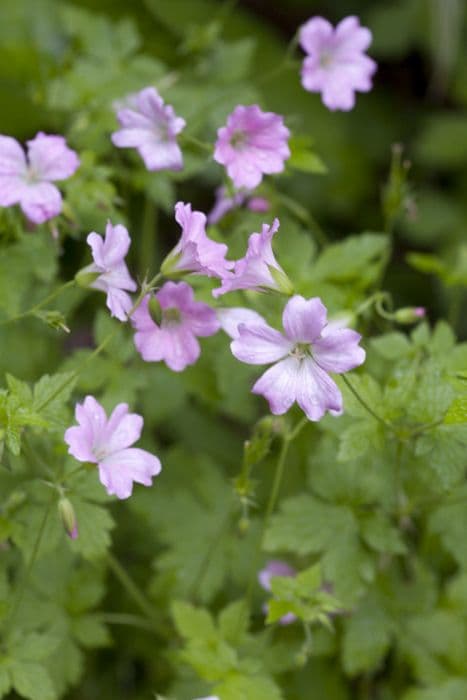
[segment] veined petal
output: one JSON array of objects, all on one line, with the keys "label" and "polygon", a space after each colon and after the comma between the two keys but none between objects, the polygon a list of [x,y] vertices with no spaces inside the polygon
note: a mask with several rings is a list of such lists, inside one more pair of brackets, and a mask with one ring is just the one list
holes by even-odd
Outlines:
[{"label": "veined petal", "polygon": [[243,324],[249,326],[268,325],[262,316],[252,309],[240,307],[232,307],[217,309],[216,312],[222,329],[226,333],[233,339],[237,339],[239,336],[238,325]]},{"label": "veined petal", "polygon": [[292,341],[306,343],[313,342],[316,337],[317,339],[326,323],[327,316],[327,312],[326,308],[317,296],[308,300],[299,295],[295,295],[286,304],[283,314],[283,324],[287,337]]},{"label": "veined petal", "polygon": [[296,400],[299,377],[299,360],[291,357],[282,360],[268,369],[258,380],[253,387],[252,393],[263,395],[269,403],[271,412],[276,415],[281,415],[287,412]]},{"label": "veined petal", "polygon": [[129,447],[140,438],[143,426],[143,418],[137,414],[128,413],[128,404],[122,403],[116,406],[108,420],[104,433],[103,440],[105,443],[107,454],[111,454]]},{"label": "veined petal", "polygon": [[128,315],[133,305],[132,299],[128,293],[116,287],[108,286],[107,293],[106,305],[110,311],[112,316],[123,322],[127,320]]},{"label": "veined petal", "polygon": [[131,242],[131,241],[128,231],[123,225],[119,224],[113,226],[109,220],[106,226],[105,238],[103,248],[103,259],[106,268],[112,268],[123,261],[128,252]]},{"label": "veined petal", "polygon": [[338,415],[342,412],[343,408],[342,396],[338,387],[325,371],[318,366],[311,358],[302,360],[298,374],[296,398],[297,402],[311,422],[312,421],[319,421],[324,415],[326,411],[331,411],[334,415]]},{"label": "veined petal", "polygon": [[313,355],[314,359],[322,369],[328,372],[341,373],[351,370],[360,365],[365,361],[365,350],[358,345],[361,339],[361,335],[354,330],[342,328],[328,333],[313,343]]},{"label": "veined petal", "polygon": [[110,495],[115,495],[121,499],[126,499],[131,495],[134,482],[147,486],[152,485],[152,477],[158,475],[161,470],[161,465],[159,459],[155,456],[144,450],[137,448],[128,448],[112,454],[101,461],[98,466],[100,480]]},{"label": "veined petal", "polygon": [[293,343],[282,335],[280,332],[272,328],[265,323],[258,325],[251,325],[240,324],[238,327],[238,336],[231,344],[231,349],[234,356],[239,360],[248,364],[267,364],[284,358],[293,349]]}]

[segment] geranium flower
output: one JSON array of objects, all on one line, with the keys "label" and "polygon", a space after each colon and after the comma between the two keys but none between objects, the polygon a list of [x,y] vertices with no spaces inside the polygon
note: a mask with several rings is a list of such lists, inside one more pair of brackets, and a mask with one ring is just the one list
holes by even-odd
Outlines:
[{"label": "geranium flower", "polygon": [[[270,560],[262,570],[258,574],[258,580],[263,589],[269,592],[271,591],[271,579],[275,577],[296,577],[296,570],[290,566],[285,562],[281,560]],[[279,622],[283,625],[289,625],[297,619],[293,613],[287,613],[280,618]],[[264,608],[267,615],[268,610],[267,603]]]},{"label": "geranium flower", "polygon": [[319,298],[306,299],[296,294],[286,304],[282,315],[285,335],[265,324],[240,324],[238,328],[239,336],[231,344],[232,354],[241,361],[250,364],[263,364],[276,363],[261,376],[252,389],[253,393],[262,395],[268,400],[272,414],[283,415],[296,401],[310,421],[319,421],[328,410],[332,415],[340,415],[344,409],[341,392],[328,373],[344,373],[362,364],[365,359],[365,352],[358,344],[362,336],[349,328],[335,328],[326,331],[327,311]]},{"label": "geranium flower", "polygon": [[301,75],[303,87],[307,90],[321,93],[323,102],[330,110],[351,110],[355,104],[355,91],[366,92],[372,88],[372,77],[377,67],[376,63],[364,53],[371,43],[372,37],[370,30],[361,26],[358,17],[350,16],[341,21],[335,28],[323,17],[313,17],[301,27],[299,37],[300,45],[308,55],[304,60]]},{"label": "geranium flower", "polygon": [[143,160],[147,169],[153,171],[166,169],[179,170],[183,168],[183,160],[182,153],[176,139],[177,134],[181,132],[185,126],[185,120],[177,116],[170,105],[165,105],[164,101],[155,88],[148,87],[135,94],[128,97],[119,107],[117,111],[117,118],[122,128],[111,135],[112,142],[116,146],[122,148],[136,148]]},{"label": "geranium flower", "polygon": [[131,277],[124,259],[128,251],[131,241],[127,229],[121,225],[113,226],[109,221],[106,227],[105,238],[92,231],[87,237],[87,242],[91,248],[94,262],[82,270],[77,274],[84,277],[88,274],[98,274],[97,278],[90,282],[90,287],[104,291],[107,295],[106,304],[112,315],[121,321],[125,321],[133,303],[127,291],[136,291],[137,285]]},{"label": "geranium flower", "polygon": [[35,224],[40,224],[59,214],[62,209],[62,197],[57,187],[51,183],[69,178],[79,166],[80,162],[76,153],[68,147],[64,138],[57,135],[48,135],[40,132],[31,140],[27,141],[27,157],[19,142],[12,137],[0,136],[0,207],[7,207],[18,204],[28,219]]},{"label": "geranium flower", "polygon": [[213,290],[213,296],[217,297],[228,292],[240,289],[247,289],[259,291],[272,290],[290,294],[292,290],[292,284],[284,271],[275,259],[271,244],[272,238],[277,232],[279,228],[279,221],[276,217],[271,226],[264,224],[261,233],[252,233],[249,238],[247,251],[245,257],[235,262],[233,273],[226,273],[223,278],[221,287]]},{"label": "geranium flower", "polygon": [[264,174],[281,173],[284,169],[284,161],[290,157],[290,151],[287,143],[290,133],[283,123],[283,117],[272,112],[264,112],[256,105],[246,106],[238,105],[228,117],[226,126],[219,129],[214,155],[215,160],[226,167],[229,176],[233,181],[236,188],[244,187],[251,190],[258,186]]},{"label": "geranium flower", "polygon": [[229,307],[225,308],[220,308],[216,309],[217,316],[220,322],[222,330],[233,339],[239,338],[239,332],[238,328],[240,324],[253,325],[259,325],[263,324],[267,326],[267,323],[259,313],[251,309],[242,307]]},{"label": "geranium flower", "polygon": [[[134,339],[136,348],[145,361],[164,361],[172,371],[182,371],[188,366],[196,362],[200,354],[200,347],[196,336],[206,337],[215,334],[220,327],[215,311],[205,303],[195,301],[193,290],[185,281],[177,283],[169,281],[165,283],[157,293],[151,297],[150,295],[145,296],[141,304],[132,315],[131,321],[136,331]],[[152,302],[155,302],[157,314],[153,312]]]},{"label": "geranium flower", "polygon": [[64,438],[69,447],[68,452],[79,461],[97,463],[99,472],[99,478],[109,495],[115,495],[121,499],[126,499],[131,495],[134,482],[147,486],[152,485],[152,478],[161,472],[161,464],[157,457],[144,450],[129,447],[140,438],[143,425],[143,417],[128,412],[128,405],[124,403],[118,404],[108,419],[102,406],[91,396],[87,396],[82,404],[76,404],[75,416],[79,425],[71,427],[66,430]]},{"label": "geranium flower", "polygon": [[180,240],[164,261],[161,267],[161,272],[168,277],[175,272],[197,273],[209,276],[223,277],[227,270],[232,268],[235,263],[224,259],[228,249],[226,245],[211,240],[205,232],[206,218],[203,212],[192,211],[191,205],[178,202],[175,206],[175,219],[182,229],[182,234]]}]

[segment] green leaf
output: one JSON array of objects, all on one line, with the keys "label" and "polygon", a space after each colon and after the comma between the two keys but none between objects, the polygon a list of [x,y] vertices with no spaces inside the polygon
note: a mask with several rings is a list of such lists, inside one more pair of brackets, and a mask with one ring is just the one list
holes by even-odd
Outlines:
[{"label": "green leaf", "polygon": [[262,700],[282,700],[283,696],[279,688],[270,678],[262,676],[242,675],[233,672],[224,682],[214,687],[213,692],[224,700]]},{"label": "green leaf", "polygon": [[376,602],[368,599],[356,610],[345,624],[342,651],[342,660],[345,671],[352,676],[361,673],[376,671],[381,664],[389,648],[391,640],[391,624],[386,614]]},{"label": "green leaf", "polygon": [[111,640],[108,629],[98,616],[93,614],[83,615],[75,619],[72,624],[72,630],[74,635],[81,645],[87,648],[97,648],[109,645]]},{"label": "green leaf", "polygon": [[441,684],[434,687],[422,689],[411,689],[403,695],[402,700],[464,700],[467,696],[467,680],[456,678],[452,678]]},{"label": "green leaf", "polygon": [[422,434],[417,441],[415,451],[416,455],[422,457],[438,478],[443,488],[448,489],[461,480],[465,472],[467,439],[467,426],[451,425],[441,425]]},{"label": "green leaf", "polygon": [[33,410],[60,427],[66,425],[67,414],[65,413],[64,408],[70,397],[76,381],[73,371],[51,375],[45,374],[34,386],[33,393]]},{"label": "green leaf", "polygon": [[249,614],[248,609],[244,600],[232,602],[220,612],[218,620],[219,631],[223,639],[235,646],[239,645],[246,634],[248,630],[249,620]]},{"label": "green leaf", "polygon": [[114,520],[106,508],[86,501],[75,495],[70,498],[74,507],[78,528],[79,536],[69,544],[74,550],[78,552],[87,559],[93,560],[104,556],[111,544],[111,540],[110,533],[114,526]]},{"label": "green leaf", "polygon": [[363,233],[357,236],[350,236],[341,242],[332,244],[326,247],[319,257],[312,271],[313,279],[331,281],[335,283],[353,283],[356,287],[364,289],[376,280],[388,250],[388,240],[385,235],[374,233]]},{"label": "green leaf", "polygon": [[19,695],[30,700],[55,700],[57,696],[50,677],[47,671],[42,665],[32,662],[12,661],[10,665],[10,671],[12,684]]},{"label": "green leaf", "polygon": [[172,605],[172,613],[176,627],[180,634],[188,640],[210,640],[217,637],[217,632],[211,615],[204,609],[198,608],[188,603],[181,601],[175,601]]},{"label": "green leaf", "polygon": [[451,425],[462,424],[467,423],[467,396],[458,396],[452,403],[450,407],[444,418],[444,423],[447,425]]},{"label": "green leaf", "polygon": [[382,512],[378,511],[370,514],[360,519],[362,537],[368,545],[377,552],[395,554],[403,554],[407,552],[407,547],[403,541],[401,533],[389,520]]},{"label": "green leaf", "polygon": [[327,173],[327,168],[323,161],[314,151],[311,147],[312,143],[311,138],[304,136],[293,136],[289,141],[289,145],[291,153],[286,165],[297,170],[315,174],[323,174]]},{"label": "green leaf", "polygon": [[[465,569],[467,568],[467,550],[465,546],[465,533],[467,530],[467,511],[464,500],[460,502],[442,505],[433,510],[428,519],[429,530],[433,533],[438,534],[444,546],[458,564]],[[467,498],[467,494],[464,489],[457,493],[458,498]]]}]

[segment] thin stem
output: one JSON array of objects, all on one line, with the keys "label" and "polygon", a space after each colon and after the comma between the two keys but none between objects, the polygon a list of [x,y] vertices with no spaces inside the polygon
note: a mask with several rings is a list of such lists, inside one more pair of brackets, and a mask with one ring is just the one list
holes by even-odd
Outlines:
[{"label": "thin stem", "polygon": [[147,630],[153,631],[154,629],[153,625],[144,618],[137,615],[122,613],[102,612],[104,613],[98,613],[99,618],[103,623],[136,627]]},{"label": "thin stem", "polygon": [[377,414],[369,405],[360,395],[347,378],[344,374],[340,376],[348,388],[355,397],[359,402],[366,410],[372,416],[379,422],[387,428],[394,431],[393,426],[387,421]]},{"label": "thin stem", "polygon": [[156,615],[152,605],[140,589],[113,554],[109,552],[107,555],[107,560],[110,568],[130,597],[144,614],[154,623],[157,621]]},{"label": "thin stem", "polygon": [[14,316],[7,319],[2,320],[0,323],[2,325],[19,320],[28,316],[34,315],[35,313],[45,306],[51,301],[57,297],[65,290],[76,284],[75,278],[73,278],[62,285],[58,287],[51,293],[41,301],[29,309]]},{"label": "thin stem", "polygon": [[142,235],[139,252],[139,268],[141,275],[145,275],[151,262],[153,261],[156,248],[157,224],[157,211],[153,202],[147,194],[145,200],[143,216]]}]

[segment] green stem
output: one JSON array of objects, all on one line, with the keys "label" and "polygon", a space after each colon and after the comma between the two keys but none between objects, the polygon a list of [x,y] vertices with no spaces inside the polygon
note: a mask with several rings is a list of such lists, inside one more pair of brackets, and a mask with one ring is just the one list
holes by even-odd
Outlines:
[{"label": "green stem", "polygon": [[99,619],[104,623],[118,625],[130,626],[152,631],[154,629],[153,625],[144,618],[137,615],[122,613],[103,612],[98,614]]},{"label": "green stem", "polygon": [[386,428],[394,431],[393,425],[387,421],[377,414],[369,405],[360,395],[347,378],[344,374],[340,376],[348,388],[355,397],[359,402],[366,410],[372,416]]},{"label": "green stem", "polygon": [[149,601],[113,554],[109,552],[107,555],[107,560],[110,568],[115,576],[119,581],[130,597],[153,624],[156,623],[157,619],[154,609]]},{"label": "green stem", "polygon": [[146,195],[144,207],[142,231],[142,238],[140,243],[139,258],[139,269],[142,276],[147,274],[148,267],[153,261],[156,248],[157,224],[157,214],[154,202]]},{"label": "green stem", "polygon": [[7,319],[1,321],[0,325],[2,325],[19,320],[28,316],[34,315],[38,311],[45,306],[51,301],[57,297],[65,290],[76,284],[74,277],[73,278],[57,288],[40,302],[35,305],[29,309],[14,316]]}]

